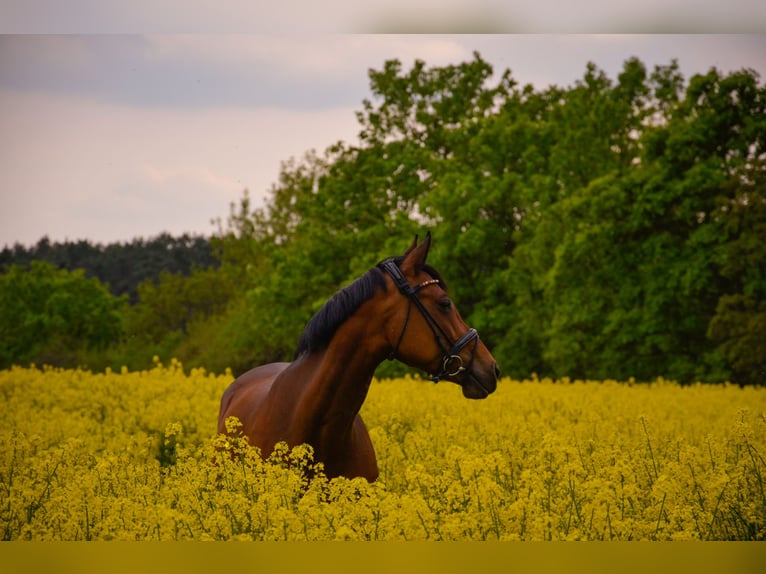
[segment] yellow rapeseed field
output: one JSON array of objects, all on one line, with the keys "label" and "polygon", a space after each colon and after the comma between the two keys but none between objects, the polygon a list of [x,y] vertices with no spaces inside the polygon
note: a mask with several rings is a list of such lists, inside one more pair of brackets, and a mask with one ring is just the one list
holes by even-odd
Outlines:
[{"label": "yellow rapeseed field", "polygon": [[467,401],[455,386],[407,378],[374,382],[363,410],[378,456],[382,477],[374,484],[342,478],[328,481],[313,463],[309,448],[281,449],[266,462],[248,445],[215,435],[220,396],[232,375],[215,376],[199,369],[186,373],[177,361],[165,367],[158,362],[151,371],[94,373],[78,370],[19,368],[1,371],[0,532],[4,540],[350,540],[764,540],[766,536],[766,461],[766,390],[718,385],[680,386],[660,379],[651,384],[537,380],[502,380],[495,395],[483,401]]}]

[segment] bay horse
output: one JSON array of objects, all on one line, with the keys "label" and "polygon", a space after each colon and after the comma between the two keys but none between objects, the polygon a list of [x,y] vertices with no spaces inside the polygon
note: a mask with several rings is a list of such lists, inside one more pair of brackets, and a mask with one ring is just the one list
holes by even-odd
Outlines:
[{"label": "bay horse", "polygon": [[496,362],[474,329],[467,327],[447,292],[447,286],[437,271],[426,263],[431,239],[430,231],[419,245],[417,236],[403,255],[384,260],[348,286],[338,291],[310,320],[301,336],[292,362],[272,363],[257,367],[239,376],[223,393],[218,420],[218,433],[226,433],[226,418],[234,416],[242,423],[240,430],[265,458],[278,442],[284,441],[291,447],[305,443],[313,447],[315,460],[323,463],[326,476],[363,477],[372,482],[379,476],[376,456],[366,427],[359,414],[376,368],[388,357],[427,372],[435,383],[442,379],[459,384],[466,398],[483,399],[495,391],[499,374]]}]

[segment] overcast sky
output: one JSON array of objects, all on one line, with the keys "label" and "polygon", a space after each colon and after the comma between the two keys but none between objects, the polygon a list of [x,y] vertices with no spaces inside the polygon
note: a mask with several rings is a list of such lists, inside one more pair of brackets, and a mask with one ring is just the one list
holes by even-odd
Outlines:
[{"label": "overcast sky", "polygon": [[615,78],[625,59],[636,55],[650,68],[677,58],[685,78],[714,66],[725,72],[745,68],[755,69],[766,79],[766,36],[676,35],[361,35],[310,33],[180,35],[176,34],[52,35],[47,32],[69,31],[66,26],[26,25],[17,20],[18,30],[44,34],[0,36],[0,245],[32,244],[45,235],[57,241],[85,238],[102,243],[154,236],[161,232],[211,234],[211,218],[227,216],[229,203],[238,200],[246,187],[256,199],[264,197],[277,178],[281,162],[315,149],[319,152],[340,139],[355,144],[358,129],[355,113],[369,95],[368,69],[380,69],[386,59],[397,58],[408,68],[416,58],[434,66],[470,60],[475,49],[500,73],[508,67],[518,82],[543,88],[551,84],[568,86],[581,77],[589,60]]}]

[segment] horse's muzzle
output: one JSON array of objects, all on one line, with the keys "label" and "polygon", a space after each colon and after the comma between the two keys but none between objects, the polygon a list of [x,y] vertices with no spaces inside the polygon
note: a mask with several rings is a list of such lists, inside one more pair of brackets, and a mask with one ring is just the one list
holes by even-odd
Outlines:
[{"label": "horse's muzzle", "polygon": [[460,382],[463,394],[465,398],[474,399],[482,399],[486,398],[496,390],[500,372],[497,364],[493,362],[489,370],[483,369],[480,365],[474,364],[470,369],[463,373]]}]

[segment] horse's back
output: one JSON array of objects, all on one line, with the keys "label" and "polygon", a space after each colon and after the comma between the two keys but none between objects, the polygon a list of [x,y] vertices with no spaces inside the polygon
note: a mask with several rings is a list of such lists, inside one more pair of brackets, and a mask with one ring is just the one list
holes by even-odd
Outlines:
[{"label": "horse's back", "polygon": [[225,420],[233,415],[238,418],[243,424],[247,424],[247,419],[254,415],[260,405],[264,403],[265,398],[269,391],[276,376],[284,370],[290,363],[270,363],[247,371],[234,380],[224,392],[222,396],[218,420],[218,433],[226,433]]}]

